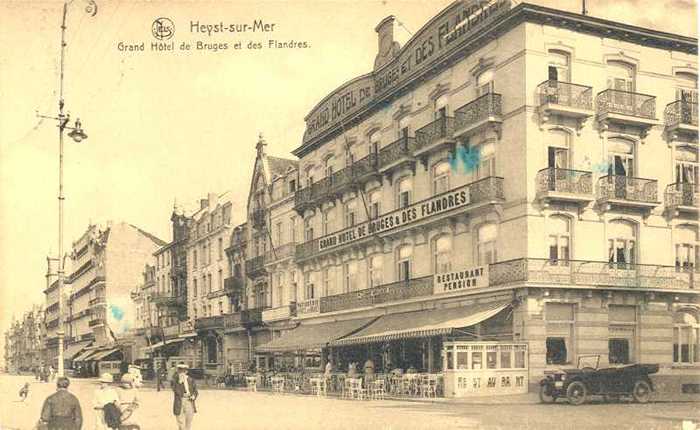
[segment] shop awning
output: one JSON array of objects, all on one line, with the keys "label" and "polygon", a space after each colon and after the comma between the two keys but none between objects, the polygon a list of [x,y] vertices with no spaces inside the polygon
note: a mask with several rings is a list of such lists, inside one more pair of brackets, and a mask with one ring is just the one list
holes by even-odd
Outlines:
[{"label": "shop awning", "polygon": [[90,359],[93,360],[98,361],[106,358],[110,355],[114,353],[119,351],[119,348],[108,348],[110,349],[103,350],[93,354]]},{"label": "shop awning", "polygon": [[376,319],[377,317],[356,319],[316,324],[302,324],[296,328],[285,333],[280,337],[260,346],[256,347],[256,352],[283,352],[313,349],[324,347],[329,343],[344,336],[347,336],[362,329]]},{"label": "shop awning", "polygon": [[64,359],[69,360],[73,360],[73,356],[74,357],[84,349],[86,348],[90,341],[82,341],[84,342],[79,342],[67,345],[64,350]]},{"label": "shop awning", "polygon": [[73,361],[79,362],[86,361],[90,358],[90,356],[96,352],[97,351],[97,347],[88,347],[73,358]]},{"label": "shop awning", "polygon": [[352,335],[333,341],[330,345],[337,346],[381,342],[399,339],[436,336],[449,334],[453,329],[472,326],[493,317],[510,305],[509,301],[487,304],[479,304],[454,308],[427,310],[393,314],[382,316],[373,323]]},{"label": "shop awning", "polygon": [[182,340],[183,339],[192,337],[196,337],[197,335],[197,333],[195,332],[189,332],[191,333],[186,333],[180,334],[178,338]]}]

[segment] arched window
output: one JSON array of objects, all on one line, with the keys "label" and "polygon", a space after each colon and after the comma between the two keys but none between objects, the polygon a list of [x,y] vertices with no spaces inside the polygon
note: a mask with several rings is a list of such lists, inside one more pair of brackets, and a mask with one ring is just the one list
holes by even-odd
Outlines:
[{"label": "arched window", "polygon": [[437,98],[434,103],[435,105],[434,110],[435,114],[435,118],[438,119],[445,118],[447,115],[448,103],[449,99],[447,95],[445,94]]},{"label": "arched window", "polygon": [[476,96],[477,98],[489,93],[494,93],[494,83],[493,81],[494,77],[494,73],[492,68],[481,73],[477,76],[476,83]]},{"label": "arched window", "polygon": [[309,216],[308,217],[304,219],[304,240],[306,241],[310,241],[314,239],[314,231],[313,227],[312,218],[313,217]]},{"label": "arched window", "polygon": [[397,267],[398,281],[409,281],[411,278],[413,247],[410,245],[404,245],[399,247],[397,251]]},{"label": "arched window", "polygon": [[689,270],[693,270],[700,266],[700,262],[699,255],[700,251],[698,233],[698,227],[690,225],[683,225],[675,228],[673,234],[675,253],[675,266],[680,269]]},{"label": "arched window", "polygon": [[398,208],[404,208],[409,206],[412,202],[413,195],[413,186],[412,181],[410,177],[405,177],[398,181],[398,193],[397,204]]},{"label": "arched window", "polygon": [[432,190],[434,195],[440,194],[446,192],[450,189],[450,164],[446,161],[442,161],[434,166],[432,170],[433,182]]},{"label": "arched window", "polygon": [[697,311],[682,310],[675,313],[673,335],[674,342],[673,347],[673,363],[678,364],[691,365],[700,362],[700,347],[698,343],[700,336],[700,326]]},{"label": "arched window", "polygon": [[481,226],[477,232],[477,256],[479,265],[494,263],[497,261],[497,249],[496,245],[498,234],[498,226],[492,222]]},{"label": "arched window", "polygon": [[370,217],[373,219],[378,218],[381,213],[381,190],[377,189],[369,193],[369,207]]},{"label": "arched window", "polygon": [[447,235],[442,235],[433,241],[433,263],[434,273],[446,273],[451,271],[452,240],[451,236]]},{"label": "arched window", "polygon": [[410,117],[407,114],[399,119],[397,123],[398,129],[398,137],[401,138],[407,138],[409,134]]},{"label": "arched window", "polygon": [[570,221],[567,217],[556,215],[557,216],[552,216],[546,221],[548,233],[549,259],[553,262],[560,260],[568,261],[570,257],[570,244],[571,240],[570,233]]},{"label": "arched window", "polygon": [[383,257],[381,254],[377,254],[370,257],[369,262],[369,287],[375,287],[383,284]]},{"label": "arched window", "polygon": [[[634,177],[635,173],[635,147],[634,142],[626,139],[618,138],[610,138],[608,141],[608,174],[623,177]],[[626,184],[625,180],[620,180],[620,183],[624,185]],[[623,195],[619,197],[625,197]]]},{"label": "arched window", "polygon": [[609,262],[616,264],[618,268],[626,269],[630,265],[636,264],[636,247],[637,241],[635,225],[628,221],[620,220],[610,221],[608,228],[608,246]]},{"label": "arched window", "polygon": [[570,57],[567,52],[559,50],[550,50],[548,54],[548,79],[555,82],[557,81],[570,82]]},{"label": "arched window", "polygon": [[476,146],[474,149],[478,155],[478,162],[476,166],[476,179],[481,179],[496,175],[495,145],[494,140],[488,140]]},{"label": "arched window", "polygon": [[608,74],[607,84],[608,88],[622,91],[631,92],[635,92],[635,67],[628,63],[621,61],[611,60],[607,62],[607,76]]},{"label": "arched window", "polygon": [[369,143],[369,153],[377,154],[378,153],[380,148],[381,132],[380,130],[375,130],[370,133],[368,137]]}]

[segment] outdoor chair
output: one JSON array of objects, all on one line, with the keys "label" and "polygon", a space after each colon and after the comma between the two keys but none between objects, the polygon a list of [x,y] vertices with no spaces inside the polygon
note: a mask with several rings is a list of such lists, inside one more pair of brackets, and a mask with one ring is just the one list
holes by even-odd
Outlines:
[{"label": "outdoor chair", "polygon": [[386,383],[384,379],[377,379],[372,383],[370,395],[372,399],[377,400],[385,398],[386,390]]},{"label": "outdoor chair", "polygon": [[257,379],[259,379],[255,376],[248,376],[244,379],[246,379],[246,383],[248,391],[258,392],[257,391]]},{"label": "outdoor chair", "polygon": [[325,378],[321,377],[315,377],[310,379],[310,383],[311,387],[312,395],[321,396],[326,396],[326,382]]},{"label": "outdoor chair", "polygon": [[272,377],[270,380],[272,390],[273,394],[274,392],[279,393],[284,393],[285,379],[284,377],[278,376],[276,377]]}]

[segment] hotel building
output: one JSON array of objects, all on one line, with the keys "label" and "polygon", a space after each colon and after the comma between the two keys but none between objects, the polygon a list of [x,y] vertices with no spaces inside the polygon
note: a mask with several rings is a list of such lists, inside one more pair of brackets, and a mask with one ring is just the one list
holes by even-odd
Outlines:
[{"label": "hotel building", "polygon": [[[321,366],[328,356],[343,371],[350,360],[362,363],[370,356],[378,369],[415,367],[422,371],[443,373],[445,396],[522,392],[537,384],[545,371],[577,365],[578,359],[599,354],[601,366],[640,362],[661,363],[660,384],[679,391],[700,362],[698,275],[698,166],[697,39],[520,2],[494,0],[478,2],[455,2],[432,18],[402,47],[394,40],[394,17],[388,17],[377,25],[378,49],[371,72],[346,82],[319,102],[307,116],[303,143],[292,153],[299,157],[299,187],[294,197],[299,242],[295,251],[299,288],[287,280],[285,297],[296,297],[295,327],[256,350],[267,358],[302,353],[306,362]],[[265,255],[260,244],[253,256]]]}]

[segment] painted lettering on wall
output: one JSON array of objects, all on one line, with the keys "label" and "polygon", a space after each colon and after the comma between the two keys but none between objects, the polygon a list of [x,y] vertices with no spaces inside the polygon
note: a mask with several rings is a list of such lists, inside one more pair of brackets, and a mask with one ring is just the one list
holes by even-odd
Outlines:
[{"label": "painted lettering on wall", "polygon": [[450,272],[434,274],[434,293],[439,294],[462,291],[466,289],[473,288],[488,287],[488,266],[481,266]]}]

